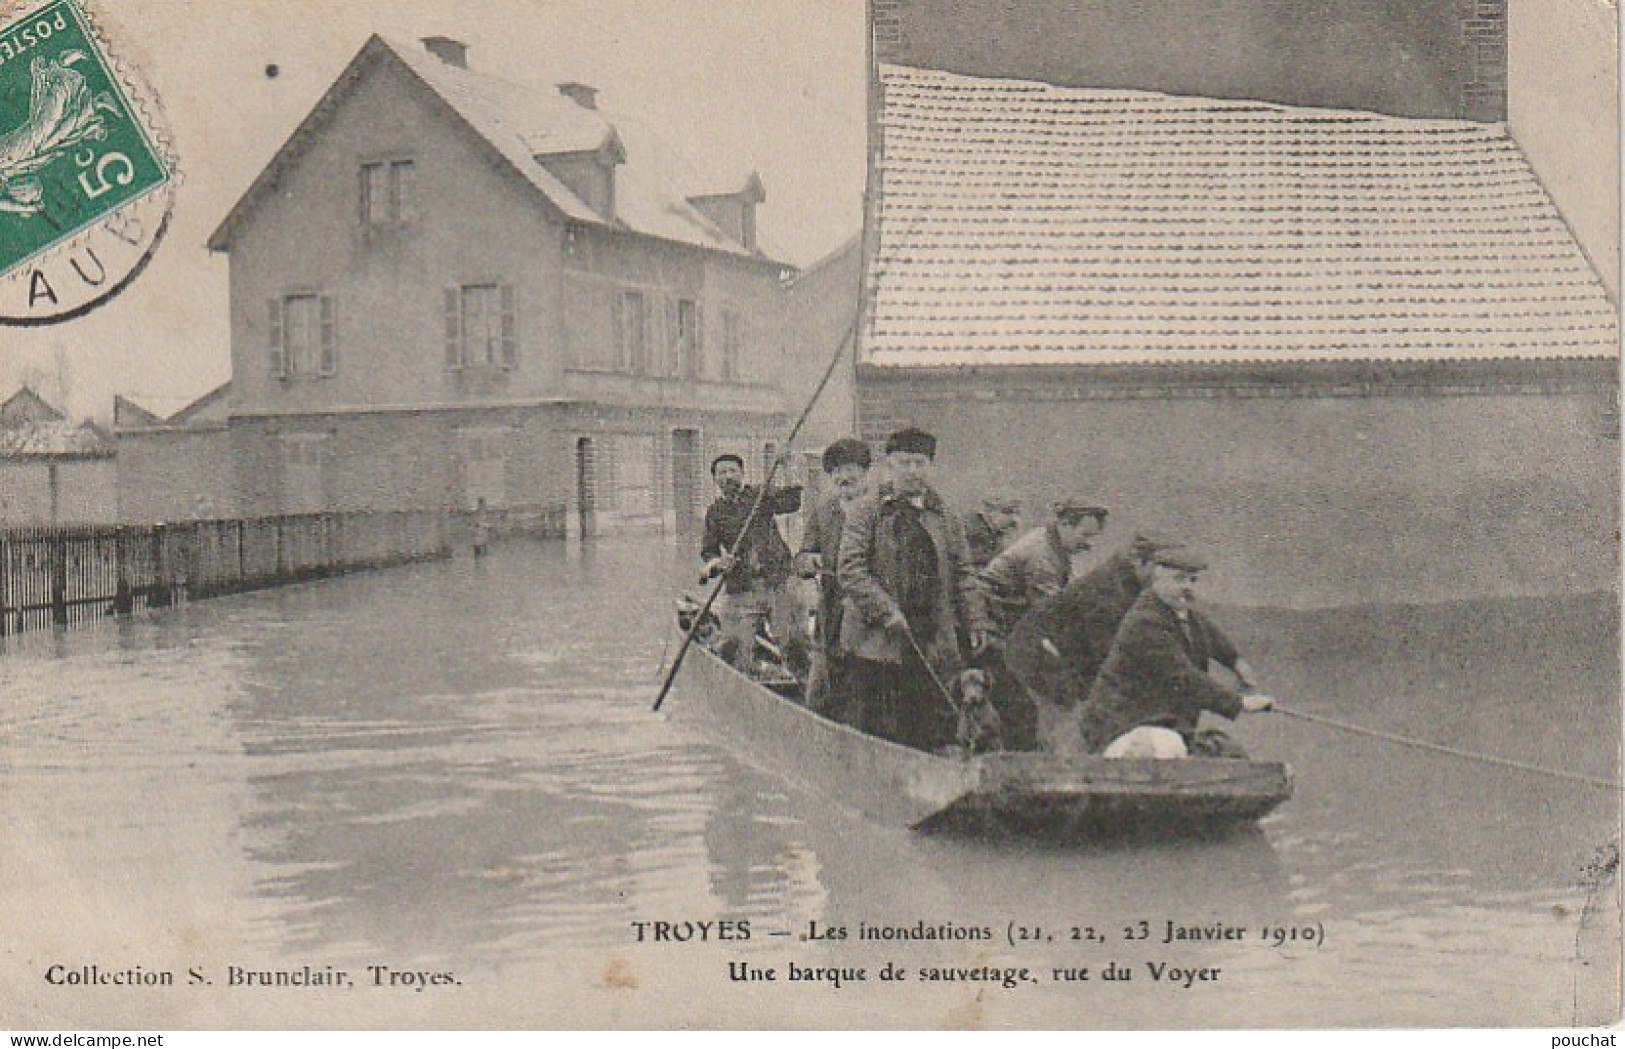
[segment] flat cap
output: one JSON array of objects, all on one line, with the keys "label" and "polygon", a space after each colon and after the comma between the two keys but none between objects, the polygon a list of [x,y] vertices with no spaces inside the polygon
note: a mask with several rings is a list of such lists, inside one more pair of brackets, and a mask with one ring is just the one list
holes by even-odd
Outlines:
[{"label": "flat cap", "polygon": [[1160,551],[1180,548],[1184,546],[1183,542],[1160,533],[1137,533],[1130,546],[1130,551],[1136,558],[1147,559],[1151,558]]},{"label": "flat cap", "polygon": [[822,468],[828,474],[843,466],[854,465],[867,469],[872,465],[872,455],[868,444],[854,438],[842,438],[828,445],[822,455]]},{"label": "flat cap", "polygon": [[1199,555],[1184,546],[1159,549],[1155,556],[1155,564],[1184,572],[1197,573],[1208,568],[1208,562]]},{"label": "flat cap", "polygon": [[917,427],[909,427],[892,433],[888,439],[885,449],[887,453],[898,452],[920,454],[934,458],[938,441],[935,436]]},{"label": "flat cap", "polygon": [[1072,518],[1092,517],[1104,521],[1108,515],[1108,509],[1083,498],[1069,496],[1056,501],[1050,507],[1057,517]]}]

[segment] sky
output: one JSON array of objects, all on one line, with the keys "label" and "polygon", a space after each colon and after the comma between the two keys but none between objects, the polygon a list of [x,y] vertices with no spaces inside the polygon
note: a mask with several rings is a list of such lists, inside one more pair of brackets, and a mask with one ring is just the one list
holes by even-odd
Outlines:
[{"label": "sky", "polygon": [[[110,421],[113,395],[121,394],[166,415],[230,378],[226,256],[208,253],[205,240],[373,32],[406,40],[442,34],[468,42],[470,66],[544,91],[567,79],[596,85],[605,107],[636,116],[707,169],[707,158],[726,158],[725,169],[758,169],[768,192],[760,217],[763,239],[792,263],[806,265],[837,247],[860,228],[865,172],[864,0],[345,0],[148,0],[117,4],[91,2],[113,53],[137,68],[159,98],[182,171],[173,224],[150,266],[129,289],[86,317],[41,329],[0,328],[0,398],[26,380],[73,415]],[[0,131],[21,117],[0,113]]]}]

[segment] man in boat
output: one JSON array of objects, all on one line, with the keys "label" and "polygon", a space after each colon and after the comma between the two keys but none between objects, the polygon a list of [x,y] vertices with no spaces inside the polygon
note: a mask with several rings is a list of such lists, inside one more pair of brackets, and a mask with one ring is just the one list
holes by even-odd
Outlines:
[{"label": "man in boat", "polygon": [[1076,752],[1075,722],[1048,694],[1030,693],[1004,664],[1003,642],[1034,607],[1058,595],[1071,579],[1073,555],[1091,549],[1092,541],[1103,530],[1108,510],[1083,499],[1066,498],[1052,505],[1053,521],[1046,526],[1029,531],[996,556],[979,574],[1001,644],[993,646],[981,662],[993,673],[991,698],[1001,717],[1005,747],[1017,750],[1043,749],[1060,752]]},{"label": "man in boat", "polygon": [[929,483],[937,442],[931,434],[911,427],[892,434],[885,445],[889,480],[848,508],[838,556],[838,580],[846,602],[840,631],[843,647],[852,654],[850,683],[858,728],[929,752],[954,740],[955,720],[948,685],[964,667],[958,636],[962,630],[974,652],[985,645],[989,625],[961,523]]},{"label": "man in boat", "polygon": [[979,509],[964,518],[964,528],[973,569],[979,572],[1010,544],[1018,529],[1021,506],[1019,500],[1003,495],[989,495],[982,500]]},{"label": "man in boat", "polygon": [[[1257,691],[1252,670],[1227,637],[1193,606],[1204,561],[1185,547],[1157,552],[1150,582],[1126,614],[1079,717],[1084,746],[1091,753],[1133,750],[1123,746],[1129,734],[1143,728],[1171,730],[1181,738],[1184,753],[1206,756],[1244,758],[1244,752],[1221,730],[1199,728],[1200,713],[1207,711],[1228,718],[1272,709],[1274,699]],[[1209,675],[1211,662],[1229,669],[1239,687],[1233,687]]]},{"label": "man in boat", "polygon": [[809,510],[796,567],[799,576],[818,580],[819,589],[813,657],[806,688],[808,707],[838,720],[848,720],[847,654],[840,646],[842,596],[837,573],[837,562],[847,510],[867,493],[872,455],[868,444],[854,438],[844,438],[831,443],[822,454],[822,468],[836,490]]},{"label": "man in boat", "polygon": [[706,511],[700,557],[706,562],[705,580],[723,573],[724,585],[718,617],[721,624],[723,652],[735,667],[748,672],[753,666],[756,634],[773,607],[777,592],[791,574],[791,553],[775,522],[775,515],[794,513],[800,509],[802,489],[797,485],[768,489],[746,535],[739,537],[757,501],[757,488],[745,484],[743,458],[728,452],[714,458],[710,468],[720,495]]},{"label": "man in boat", "polygon": [[1070,581],[1055,597],[1039,603],[1014,626],[1007,638],[1004,655],[1007,667],[1030,692],[1072,711],[1086,699],[1125,615],[1151,579],[1156,553],[1181,545],[1160,535],[1139,533],[1127,549],[1114,554],[1085,575]]},{"label": "man in boat", "polygon": [[1108,510],[1078,498],[1067,498],[1052,505],[1053,522],[1027,532],[996,556],[979,573],[988,595],[990,610],[997,625],[1005,635],[1030,611],[1042,602],[1059,594],[1071,579],[1073,555],[1092,549],[1092,540],[1103,531]]}]

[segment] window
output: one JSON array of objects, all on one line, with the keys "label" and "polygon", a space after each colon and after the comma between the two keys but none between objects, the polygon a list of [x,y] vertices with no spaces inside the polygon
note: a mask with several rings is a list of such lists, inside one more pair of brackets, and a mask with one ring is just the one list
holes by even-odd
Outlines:
[{"label": "window", "polygon": [[370,226],[382,226],[400,224],[412,221],[415,217],[415,168],[412,160],[393,160],[362,164],[360,174],[360,212],[362,224]]},{"label": "window", "polygon": [[637,375],[649,372],[647,318],[647,299],[641,291],[623,290],[617,298],[616,318],[619,337],[621,369]]},{"label": "window", "polygon": [[725,381],[737,381],[740,376],[740,365],[742,334],[742,318],[736,310],[726,309],[723,313],[723,338],[721,366],[721,378]]},{"label": "window", "polygon": [[332,376],[336,371],[336,347],[334,305],[331,297],[308,293],[301,293],[269,301],[269,366],[272,377]]},{"label": "window", "polygon": [[517,324],[516,291],[512,285],[480,284],[446,289],[443,303],[445,350],[446,370],[511,370],[517,365]]},{"label": "window", "polygon": [[678,378],[698,378],[700,364],[699,317],[697,301],[688,299],[679,299],[670,315],[672,330],[670,336],[670,355],[668,363],[668,376]]}]

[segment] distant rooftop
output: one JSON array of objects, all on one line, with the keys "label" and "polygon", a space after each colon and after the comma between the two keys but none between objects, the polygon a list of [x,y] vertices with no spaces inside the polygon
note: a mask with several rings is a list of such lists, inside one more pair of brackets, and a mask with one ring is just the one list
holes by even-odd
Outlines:
[{"label": "distant rooftop", "polygon": [[1057,364],[1315,360],[1432,360],[1471,357],[1608,357],[1617,354],[1617,312],[1553,203],[1503,126],[1116,90],[1080,89],[882,65],[880,147],[865,359],[879,365]]}]

